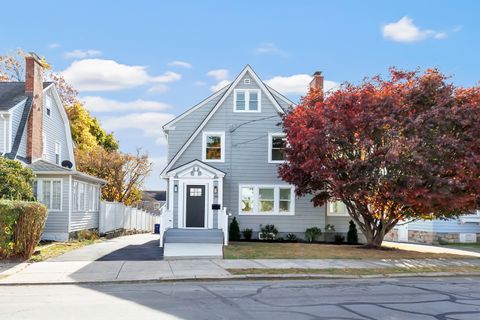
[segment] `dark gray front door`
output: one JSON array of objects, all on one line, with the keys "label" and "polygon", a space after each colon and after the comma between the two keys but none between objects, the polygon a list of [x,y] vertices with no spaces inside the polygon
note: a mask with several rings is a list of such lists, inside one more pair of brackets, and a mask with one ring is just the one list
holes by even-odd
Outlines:
[{"label": "dark gray front door", "polygon": [[205,185],[187,185],[186,190],[186,227],[205,227]]}]

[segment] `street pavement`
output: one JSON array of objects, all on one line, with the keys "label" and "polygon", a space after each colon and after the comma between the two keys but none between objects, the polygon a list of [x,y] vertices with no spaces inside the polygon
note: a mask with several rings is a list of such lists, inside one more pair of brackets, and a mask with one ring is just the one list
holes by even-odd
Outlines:
[{"label": "street pavement", "polygon": [[406,319],[410,320],[445,319],[480,319],[480,278],[403,278],[401,279],[374,279],[279,281],[182,282],[168,283],[75,285],[0,287],[0,319],[87,319],[91,320],[102,319],[242,319],[296,319]]}]

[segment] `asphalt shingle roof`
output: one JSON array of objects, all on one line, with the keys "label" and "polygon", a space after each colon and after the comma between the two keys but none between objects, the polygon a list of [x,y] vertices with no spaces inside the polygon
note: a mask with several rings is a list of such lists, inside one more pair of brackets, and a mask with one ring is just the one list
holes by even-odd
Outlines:
[{"label": "asphalt shingle roof", "polygon": [[[28,97],[25,94],[25,82],[0,82],[0,111],[7,111]],[[45,88],[53,82],[43,82],[43,88]]]}]

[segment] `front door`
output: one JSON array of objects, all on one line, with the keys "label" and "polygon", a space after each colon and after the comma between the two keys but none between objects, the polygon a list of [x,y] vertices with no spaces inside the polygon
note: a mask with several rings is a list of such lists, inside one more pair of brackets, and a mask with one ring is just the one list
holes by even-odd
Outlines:
[{"label": "front door", "polygon": [[205,192],[205,185],[186,185],[186,220],[185,227],[196,227],[201,228],[205,227],[205,199],[206,201]]}]

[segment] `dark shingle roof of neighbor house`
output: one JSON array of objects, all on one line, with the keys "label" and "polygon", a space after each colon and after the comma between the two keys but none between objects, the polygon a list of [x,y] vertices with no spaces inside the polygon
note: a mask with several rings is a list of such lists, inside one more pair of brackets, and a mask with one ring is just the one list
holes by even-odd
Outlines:
[{"label": "dark shingle roof of neighbor house", "polygon": [[76,177],[100,183],[106,183],[106,181],[102,179],[71,169],[64,167],[42,160],[38,160],[28,165],[27,166],[31,169],[37,174],[57,174],[61,175],[63,174],[68,175],[72,175]]},{"label": "dark shingle roof of neighbor house", "polygon": [[150,190],[143,190],[142,195],[142,200],[153,200],[153,199],[157,201],[166,201],[166,191],[162,190],[158,191]]},{"label": "dark shingle roof of neighbor house", "polygon": [[[0,82],[0,111],[7,111],[28,97],[25,94],[25,82]],[[43,82],[43,88],[47,87],[53,82]]]}]

